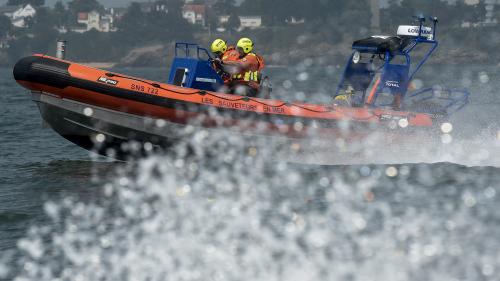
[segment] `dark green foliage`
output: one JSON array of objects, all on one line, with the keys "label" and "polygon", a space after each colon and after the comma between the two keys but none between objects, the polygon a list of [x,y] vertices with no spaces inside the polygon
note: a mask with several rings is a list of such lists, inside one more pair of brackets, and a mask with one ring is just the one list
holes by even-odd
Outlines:
[{"label": "dark green foliage", "polygon": [[30,4],[34,6],[43,6],[45,2],[45,0],[9,0],[7,3],[7,5],[23,5]]},{"label": "dark green foliage", "polygon": [[48,53],[56,47],[54,43],[57,39],[59,33],[54,29],[55,23],[54,25],[55,19],[52,14],[52,11],[46,8],[41,7],[37,9],[36,17],[26,19],[28,28],[25,33],[17,34],[18,39],[10,43],[9,53],[10,57],[16,57],[28,55],[33,52],[42,53]]},{"label": "dark green foliage", "polygon": [[6,35],[11,32],[12,28],[12,25],[10,19],[4,15],[0,15],[0,38],[4,37]]},{"label": "dark green foliage", "polygon": [[57,39],[58,35],[58,31],[54,28],[56,24],[56,20],[52,13],[52,11],[46,8],[39,8],[33,20],[33,23],[31,29],[32,34],[36,35],[34,38],[32,45],[32,48],[40,52],[44,53],[48,53],[51,48],[53,47],[54,43]]},{"label": "dark green foliage", "polygon": [[70,21],[69,14],[68,16],[68,11],[65,6],[61,1],[57,1],[55,5],[53,10],[53,14],[55,19],[56,26],[60,27],[68,25],[68,24]]},{"label": "dark green foliage", "polygon": [[214,5],[213,9],[216,11],[217,15],[229,15],[234,13],[237,9],[235,0],[218,0]]},{"label": "dark green foliage", "polygon": [[[218,0],[212,8],[207,10],[206,23],[213,35],[209,39],[207,27],[189,24],[182,17],[183,0],[159,0],[153,3],[167,5],[168,13],[162,11],[142,12],[140,4],[132,3],[123,17],[115,23],[119,32],[101,33],[94,30],[83,34],[70,32],[66,34],[58,34],[56,27],[70,27],[75,26],[78,12],[104,11],[98,0],[72,0],[65,6],[62,1],[57,2],[53,9],[38,7],[36,18],[26,19],[29,28],[25,29],[13,28],[8,18],[0,15],[0,38],[10,33],[16,40],[9,42],[10,48],[7,53],[13,62],[21,56],[33,53],[53,53],[58,38],[67,40],[69,47],[68,58],[86,61],[114,61],[122,59],[132,48],[161,43],[168,45],[175,41],[196,41],[205,45],[210,43],[214,36],[221,37],[233,44],[241,37],[250,37],[255,41],[257,51],[264,54],[285,53],[296,53],[298,58],[317,52],[324,52],[339,44],[345,45],[348,52],[351,40],[371,35],[371,13],[369,0],[347,1],[341,0],[246,0],[238,7],[235,0]],[[439,34],[443,44],[466,50],[474,49],[488,52],[495,55],[500,38],[487,35],[499,33],[493,28],[474,27],[474,31],[468,32],[461,27],[465,22],[475,23],[482,22],[486,11],[483,2],[475,6],[468,6],[457,0],[455,4],[434,0],[389,0],[391,6],[381,11],[381,32],[389,35],[394,34],[398,25],[412,23],[412,16],[422,14],[428,16],[438,16],[440,20]],[[264,29],[238,31],[241,24],[239,15],[263,16]],[[215,35],[219,15],[230,15],[229,21],[226,25],[227,32]],[[39,0],[8,0],[12,4],[43,3]],[[304,19],[306,23],[298,25],[288,24],[292,19],[299,20]],[[496,9],[495,17],[500,21],[500,9]],[[203,4],[205,0],[197,0],[193,4]]]},{"label": "dark green foliage", "polygon": [[[401,5],[395,4],[399,1],[391,0],[391,5],[386,9],[382,11],[382,26],[384,30],[389,30],[393,29],[398,25],[411,23],[410,18],[417,16],[424,16],[428,18],[436,16],[440,19],[440,28],[445,30],[449,28],[459,28],[463,23],[468,22],[474,23],[483,21],[486,12],[483,1],[476,5],[472,6],[467,5],[462,1],[457,1],[453,5],[443,1],[425,0],[402,0]],[[431,24],[428,20],[427,24]]]},{"label": "dark green foliage", "polygon": [[118,60],[126,54],[127,50],[122,43],[116,40],[116,34],[102,33],[95,30],[84,33],[68,33],[61,37],[68,42],[68,59],[80,61],[109,61]]},{"label": "dark green foliage", "polygon": [[102,5],[96,0],[73,0],[68,3],[68,7],[70,11],[70,12],[74,13],[83,12],[90,12],[94,10],[98,11],[102,11],[103,9]]},{"label": "dark green foliage", "polygon": [[172,0],[167,2],[168,12],[167,16],[163,11],[156,11],[146,14],[141,11],[138,3],[132,3],[129,7],[126,13],[118,24],[119,31],[116,36],[119,43],[129,46],[135,46],[155,42],[169,42],[175,39],[180,40],[187,40],[192,39],[193,26],[186,22],[181,13],[182,2],[179,0]]},{"label": "dark green foliage", "polygon": [[236,12],[232,12],[232,13],[230,16],[226,25],[226,28],[232,31],[236,30],[241,26],[241,22],[239,16]]}]

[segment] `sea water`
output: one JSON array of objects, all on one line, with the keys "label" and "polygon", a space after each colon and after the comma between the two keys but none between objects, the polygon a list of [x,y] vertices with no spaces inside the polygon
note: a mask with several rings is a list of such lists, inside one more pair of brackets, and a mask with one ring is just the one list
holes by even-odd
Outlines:
[{"label": "sea water", "polygon": [[[496,90],[500,86],[496,67],[473,66],[463,67],[450,66],[432,69],[420,79],[424,82],[471,88],[472,104],[451,119],[453,133],[439,144],[441,153],[413,161],[404,155],[386,165],[371,165],[384,159],[375,159],[359,165],[309,165],[287,162],[273,156],[279,148],[270,143],[249,142],[233,135],[214,136],[202,130],[192,132],[169,153],[150,157],[134,163],[117,163],[91,155],[61,138],[49,129],[43,129],[36,107],[24,90],[16,85],[7,69],[1,70],[0,201],[0,278],[22,280],[496,280],[500,278],[500,213],[498,209],[500,186],[497,160],[499,119]],[[341,68],[333,65],[322,70],[306,62],[289,70],[274,70],[275,95],[288,100],[300,99],[326,102]],[[123,69],[118,71],[162,81],[164,69]],[[416,152],[433,151],[433,146]]]}]

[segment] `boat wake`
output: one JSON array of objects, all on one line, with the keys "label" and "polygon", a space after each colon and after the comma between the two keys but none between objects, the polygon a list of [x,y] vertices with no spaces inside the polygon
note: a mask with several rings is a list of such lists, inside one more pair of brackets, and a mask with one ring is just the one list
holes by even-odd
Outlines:
[{"label": "boat wake", "polygon": [[[424,163],[428,164],[439,163],[450,163],[472,167],[490,166],[495,167],[500,167],[500,136],[496,130],[484,130],[473,136],[465,136],[459,133],[443,132],[437,134],[425,133],[397,138],[389,138],[383,133],[374,133],[361,141],[353,141],[341,139],[322,145],[318,145],[318,141],[312,140],[308,143],[304,143],[303,147],[321,147],[316,149],[307,149],[289,157],[290,161],[300,163],[311,163],[323,165],[335,165],[408,164]],[[452,125],[445,122],[444,127]]]},{"label": "boat wake", "polygon": [[235,136],[217,136],[198,130],[165,155],[155,155],[120,168],[115,179],[103,187],[95,202],[83,203],[76,198],[45,204],[45,210],[52,223],[32,228],[27,237],[19,242],[18,272],[7,273],[7,267],[0,267],[0,274],[17,276],[18,280],[285,280],[493,280],[499,277],[497,230],[489,222],[500,218],[500,212],[481,212],[483,207],[496,211],[499,189],[491,172],[478,179],[476,172],[491,168],[465,168],[453,165],[317,166],[294,164],[281,160],[282,147],[248,141]]}]

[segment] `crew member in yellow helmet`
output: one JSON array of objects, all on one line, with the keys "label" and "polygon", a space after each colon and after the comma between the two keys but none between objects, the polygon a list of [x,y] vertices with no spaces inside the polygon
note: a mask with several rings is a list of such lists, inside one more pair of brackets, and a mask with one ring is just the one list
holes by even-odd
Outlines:
[{"label": "crew member in yellow helmet", "polygon": [[229,85],[232,93],[254,97],[257,96],[260,90],[261,72],[265,65],[262,57],[253,53],[254,45],[253,41],[248,38],[242,38],[237,42],[238,58],[234,60],[227,59],[222,61],[226,65],[233,66],[234,70],[231,71],[232,79]]},{"label": "crew member in yellow helmet", "polygon": [[235,47],[227,45],[226,41],[219,39],[215,39],[211,45],[211,52],[215,55],[215,59],[213,62],[212,66],[221,77],[223,80],[225,85],[228,85],[231,81],[231,75],[224,70],[223,64],[223,60],[234,60],[238,58],[239,54]]},{"label": "crew member in yellow helmet", "polygon": [[222,60],[225,60],[237,57],[238,53],[235,47],[233,46],[228,46],[226,41],[225,41],[221,39],[215,39],[211,45],[211,52],[218,58]]}]

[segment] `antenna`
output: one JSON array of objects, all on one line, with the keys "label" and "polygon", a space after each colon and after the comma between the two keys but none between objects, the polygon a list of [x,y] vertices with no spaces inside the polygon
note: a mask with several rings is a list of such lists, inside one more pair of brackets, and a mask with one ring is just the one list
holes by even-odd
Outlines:
[{"label": "antenna", "polygon": [[436,40],[436,31],[438,22],[439,22],[437,17],[431,17],[430,20],[433,21],[434,24],[433,29],[433,40]]},{"label": "antenna", "polygon": [[418,37],[421,37],[424,24],[425,20],[426,20],[424,16],[423,15],[419,15],[418,17],[419,23],[419,33]]},{"label": "antenna", "polygon": [[419,21],[419,32],[418,37],[421,37],[422,33],[423,26],[426,19],[425,18],[423,15],[424,14],[420,14],[412,17]]}]

